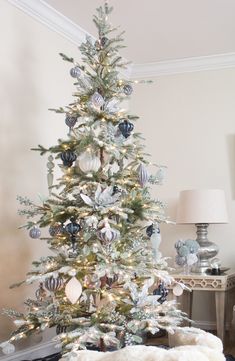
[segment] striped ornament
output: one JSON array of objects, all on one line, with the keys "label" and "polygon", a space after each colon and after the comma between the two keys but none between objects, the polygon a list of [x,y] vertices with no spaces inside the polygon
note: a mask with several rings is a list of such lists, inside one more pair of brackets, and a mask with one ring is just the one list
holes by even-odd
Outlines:
[{"label": "striped ornament", "polygon": [[144,187],[148,181],[149,177],[149,176],[148,172],[145,166],[141,163],[137,169],[138,175],[139,185],[140,183],[141,187]]},{"label": "striped ornament", "polygon": [[98,238],[102,241],[103,244],[109,244],[116,240],[119,236],[120,235],[119,231],[116,230],[111,228],[110,226],[105,226],[105,227],[98,231],[97,234]]},{"label": "striped ornament", "polygon": [[48,291],[53,292],[54,292],[62,288],[63,284],[64,283],[62,278],[60,277],[55,278],[52,276],[47,278],[46,277],[45,283],[45,287]]}]

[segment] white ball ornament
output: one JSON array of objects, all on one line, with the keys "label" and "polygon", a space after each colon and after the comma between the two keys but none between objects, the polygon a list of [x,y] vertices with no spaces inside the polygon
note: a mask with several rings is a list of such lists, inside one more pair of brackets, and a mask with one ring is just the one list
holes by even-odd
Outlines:
[{"label": "white ball ornament", "polygon": [[178,297],[182,295],[184,290],[184,287],[179,283],[175,285],[172,290],[174,295]]},{"label": "white ball ornament", "polygon": [[6,343],[2,349],[2,352],[6,355],[8,355],[15,352],[15,347],[14,345],[10,343]]},{"label": "white ball ornament", "polygon": [[83,152],[79,157],[77,163],[82,172],[86,173],[93,172],[97,172],[99,169],[101,165],[101,161],[100,161],[99,157],[96,156],[89,152]]},{"label": "white ball ornament", "polygon": [[72,304],[78,303],[77,302],[80,297],[82,293],[82,286],[80,282],[78,281],[76,277],[72,277],[66,285],[65,288],[65,292],[66,296]]}]

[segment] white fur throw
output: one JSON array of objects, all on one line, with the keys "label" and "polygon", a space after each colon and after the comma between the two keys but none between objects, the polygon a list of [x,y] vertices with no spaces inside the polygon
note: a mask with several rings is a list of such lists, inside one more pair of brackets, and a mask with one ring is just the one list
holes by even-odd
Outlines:
[{"label": "white fur throw", "polygon": [[[129,346],[114,352],[102,352],[85,350],[70,353],[69,356],[62,358],[61,361],[225,361],[225,358],[222,352],[222,343],[216,336],[210,337],[209,334],[204,331],[196,329],[180,328],[182,329],[177,330],[177,336],[175,339],[179,344],[180,340],[184,342],[183,346],[178,346],[167,350],[153,346],[142,346],[144,345]],[[193,337],[193,333],[198,336]],[[199,345],[195,343],[199,341]],[[197,337],[202,334],[202,337]],[[208,342],[206,345],[206,338]]]}]

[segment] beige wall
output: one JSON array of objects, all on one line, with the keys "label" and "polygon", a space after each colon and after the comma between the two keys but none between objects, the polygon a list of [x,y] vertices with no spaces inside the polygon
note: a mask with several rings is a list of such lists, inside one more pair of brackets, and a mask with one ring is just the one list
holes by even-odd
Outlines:
[{"label": "beige wall", "polygon": [[[223,225],[210,225],[209,230],[210,239],[218,244],[220,248],[219,256],[222,261],[222,266],[235,267],[235,248],[234,244],[235,228],[235,110],[234,102],[235,90],[235,69],[228,69],[224,70],[199,72],[160,77],[156,78],[152,85],[136,85],[134,94],[131,103],[131,109],[141,117],[137,127],[143,134],[146,139],[147,152],[152,154],[152,161],[169,166],[164,186],[154,188],[151,194],[164,200],[168,203],[168,214],[173,221],[175,219],[176,203],[179,191],[184,189],[203,188],[221,188],[225,190],[229,216],[229,224]],[[182,226],[162,225],[162,232],[163,241],[161,246],[162,254],[175,257],[174,244],[176,240],[195,237],[195,231],[193,226]],[[195,299],[194,318],[200,320],[214,320],[214,303],[210,296],[203,294],[203,301],[199,300],[200,294]]]},{"label": "beige wall", "polygon": [[[8,289],[9,285],[24,278],[32,260],[47,252],[46,245],[29,239],[26,232],[16,229],[24,220],[17,215],[18,205],[16,201],[17,194],[24,195],[36,200],[38,192],[47,195],[46,180],[46,159],[28,150],[38,144],[51,145],[65,132],[63,117],[47,111],[48,107],[54,107],[66,104],[71,100],[72,82],[68,75],[69,65],[60,60],[58,54],[61,50],[69,55],[77,54],[75,46],[30,18],[3,0],[0,3],[0,36],[1,50],[0,65],[1,133],[0,137],[1,181],[0,195],[1,203],[0,220],[1,230],[0,265],[0,307],[10,307],[22,309],[22,302],[33,290],[23,287],[13,290]],[[168,202],[169,208],[168,214],[174,220],[176,199],[179,191],[183,189],[201,187],[216,187],[225,189],[228,205],[230,221],[229,225],[216,225],[210,227],[211,240],[217,241],[221,248],[220,256],[223,261],[223,265],[232,267],[234,263],[234,243],[235,224],[234,220],[235,172],[235,110],[234,106],[235,82],[235,69],[203,72],[157,78],[153,85],[136,85],[130,109],[141,117],[137,128],[144,133],[148,152],[152,154],[152,160],[168,166],[168,173],[165,186],[153,188],[153,194]],[[164,255],[174,255],[174,243],[178,238],[194,237],[194,229],[189,226],[162,226],[163,243],[161,247]],[[214,320],[214,315],[210,308],[211,300],[208,296],[199,307],[195,308],[195,318]],[[12,323],[5,317],[0,316],[0,340],[6,339],[12,327]]]},{"label": "beige wall", "polygon": [[[0,42],[1,46],[0,67],[0,98],[1,102],[0,119],[1,124],[0,143],[0,162],[1,166],[0,179],[0,232],[1,236],[0,257],[0,309],[9,307],[22,309],[24,300],[33,290],[29,291],[29,287],[22,287],[9,291],[9,285],[24,279],[32,260],[47,252],[46,245],[39,241],[29,239],[27,232],[17,229],[24,222],[24,218],[17,215],[18,203],[15,199],[17,195],[26,195],[35,200],[38,194],[47,195],[46,170],[46,158],[42,158],[37,152],[30,152],[30,148],[34,147],[38,144],[51,145],[60,137],[66,134],[67,128],[64,123],[63,116],[56,115],[46,109],[50,108],[65,105],[71,101],[73,88],[69,73],[70,65],[62,61],[58,54],[61,50],[69,55],[79,54],[76,47],[3,0],[0,0]],[[6,339],[13,327],[12,322],[0,314],[0,340]]]}]

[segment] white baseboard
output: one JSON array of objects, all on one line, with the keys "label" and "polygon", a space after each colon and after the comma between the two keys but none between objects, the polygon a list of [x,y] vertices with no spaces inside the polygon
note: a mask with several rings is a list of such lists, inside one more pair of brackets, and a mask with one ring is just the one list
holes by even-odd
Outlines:
[{"label": "white baseboard", "polygon": [[10,355],[6,356],[0,356],[0,360],[3,361],[17,361],[28,360],[32,360],[36,358],[43,357],[60,352],[60,348],[54,347],[56,346],[56,342],[50,341],[46,342],[43,342],[38,344],[38,345],[24,349],[25,350],[18,351]]}]

